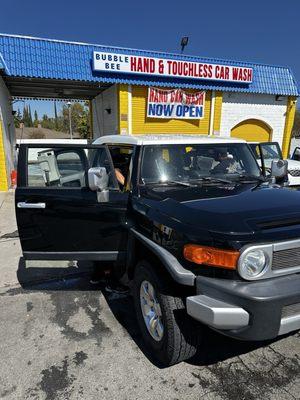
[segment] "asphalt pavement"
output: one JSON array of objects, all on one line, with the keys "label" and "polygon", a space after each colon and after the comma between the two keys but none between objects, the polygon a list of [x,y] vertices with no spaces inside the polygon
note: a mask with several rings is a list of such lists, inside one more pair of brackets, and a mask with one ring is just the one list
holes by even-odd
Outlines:
[{"label": "asphalt pavement", "polygon": [[64,262],[33,262],[25,264],[22,258],[14,219],[13,192],[0,196],[0,384],[0,398],[5,400],[28,399],[85,399],[143,399],[221,399],[225,400],[284,399],[300,399],[300,332],[294,333],[272,341],[260,343],[234,341],[208,329],[204,330],[204,339],[197,355],[194,359],[169,368],[161,368],[144,347],[136,322],[131,296],[110,292],[104,283],[96,287],[89,284],[90,263],[75,264]]}]

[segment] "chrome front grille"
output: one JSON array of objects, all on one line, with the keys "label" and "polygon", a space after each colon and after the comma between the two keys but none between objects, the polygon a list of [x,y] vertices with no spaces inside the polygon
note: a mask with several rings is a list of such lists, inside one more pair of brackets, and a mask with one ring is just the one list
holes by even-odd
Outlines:
[{"label": "chrome front grille", "polygon": [[300,266],[300,248],[293,248],[289,249],[276,251],[273,254],[272,269],[274,270],[278,270],[286,268],[291,268]]},{"label": "chrome front grille", "polygon": [[281,317],[284,318],[291,317],[296,315],[300,315],[300,303],[296,303],[296,304],[289,305],[282,308],[282,313]]},{"label": "chrome front grille", "polygon": [[300,169],[291,169],[293,170],[288,170],[288,173],[292,176],[296,177],[300,176]]}]

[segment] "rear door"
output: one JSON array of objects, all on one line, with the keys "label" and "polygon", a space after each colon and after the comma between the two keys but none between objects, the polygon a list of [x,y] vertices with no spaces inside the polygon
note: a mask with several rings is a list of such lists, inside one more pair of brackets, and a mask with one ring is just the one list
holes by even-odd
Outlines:
[{"label": "rear door", "polygon": [[[110,154],[106,146],[79,145],[25,144],[20,146],[18,164],[18,183],[15,195],[18,229],[24,257],[28,259],[75,259],[113,260],[122,255],[126,244],[126,215],[128,196],[128,192],[121,192],[118,186]],[[97,166],[105,167],[109,177],[109,201],[105,203],[99,203],[97,199],[97,192],[90,190],[88,186],[88,168]]]}]

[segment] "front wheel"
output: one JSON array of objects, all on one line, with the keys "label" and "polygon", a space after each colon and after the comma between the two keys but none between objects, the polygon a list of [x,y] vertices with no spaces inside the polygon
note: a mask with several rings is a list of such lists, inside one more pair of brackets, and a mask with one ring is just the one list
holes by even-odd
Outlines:
[{"label": "front wheel", "polygon": [[144,340],[154,357],[166,366],[173,365],[189,358],[195,355],[200,339],[199,324],[187,315],[184,303],[182,298],[170,295],[168,286],[163,276],[161,279],[154,268],[146,261],[142,261],[137,266],[135,272],[133,293],[136,313],[140,329]]}]

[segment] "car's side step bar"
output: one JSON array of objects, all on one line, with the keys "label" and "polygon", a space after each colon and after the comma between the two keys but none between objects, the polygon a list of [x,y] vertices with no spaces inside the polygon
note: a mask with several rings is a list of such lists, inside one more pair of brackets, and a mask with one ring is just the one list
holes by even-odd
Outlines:
[{"label": "car's side step bar", "polygon": [[125,257],[126,252],[112,251],[90,251],[84,252],[86,251],[80,252],[28,252],[24,251],[23,254],[25,260],[81,260],[110,261],[114,261],[126,258]]}]

